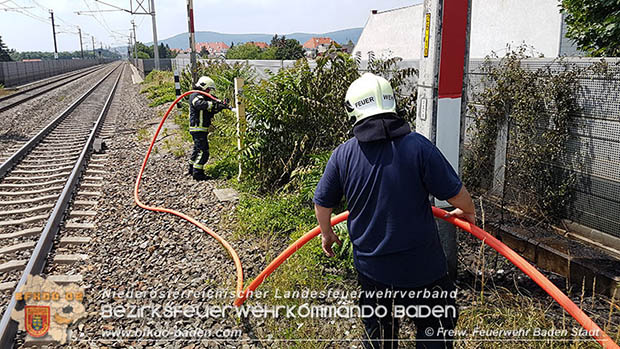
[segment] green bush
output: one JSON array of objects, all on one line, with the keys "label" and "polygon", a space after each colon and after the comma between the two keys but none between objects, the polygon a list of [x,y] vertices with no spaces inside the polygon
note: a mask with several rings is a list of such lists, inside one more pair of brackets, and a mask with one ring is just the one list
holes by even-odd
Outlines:
[{"label": "green bush", "polygon": [[311,69],[306,60],[298,60],[294,67],[281,70],[270,78],[246,90],[245,96],[247,103],[248,120],[249,124],[245,150],[243,154],[248,174],[259,182],[264,189],[271,190],[288,183],[295,169],[309,164],[312,154],[333,150],[336,145],[347,139],[350,127],[343,109],[344,95],[349,84],[359,77],[356,62],[349,56],[342,53],[331,57],[317,59],[317,68]]},{"label": "green bush", "polygon": [[[344,98],[349,85],[360,76],[359,60],[343,53],[332,50],[316,60],[317,66],[311,69],[306,59],[298,60],[293,67],[280,70],[278,73],[246,90],[245,96],[249,123],[246,146],[243,153],[244,164],[249,176],[260,183],[261,188],[265,191],[272,191],[287,184],[296,172],[313,163],[315,155],[333,151],[335,147],[350,138],[351,126],[343,106]],[[400,114],[411,122],[415,113],[415,100],[416,92],[412,77],[418,73],[414,68],[400,69],[397,66],[401,59],[396,58],[387,60],[370,60],[369,70],[390,80],[395,89],[398,100]]]},{"label": "green bush", "polygon": [[[238,77],[243,78],[246,84],[246,89],[250,88],[252,81],[256,78],[253,70],[245,63],[239,63],[229,64],[222,60],[209,60],[205,63],[197,62],[197,76],[208,76],[214,80],[216,87],[215,95],[219,98],[223,100],[227,98],[234,101],[234,79]],[[180,80],[181,91],[186,92],[192,89],[192,78],[190,70],[186,69],[181,73]]]},{"label": "green bush", "polygon": [[174,101],[176,98],[172,72],[160,71],[154,70],[146,76],[142,83],[143,87],[140,93],[146,94],[151,101],[149,106],[153,107]]}]

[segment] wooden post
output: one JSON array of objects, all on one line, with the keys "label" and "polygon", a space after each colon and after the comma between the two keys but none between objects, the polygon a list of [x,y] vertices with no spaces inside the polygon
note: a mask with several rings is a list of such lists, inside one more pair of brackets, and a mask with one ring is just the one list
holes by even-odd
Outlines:
[{"label": "wooden post", "polygon": [[[234,78],[235,98],[235,107],[237,118],[237,140],[238,150],[241,154],[243,147],[243,135],[245,132],[245,107],[241,100],[243,93],[244,80],[241,78]],[[240,182],[242,173],[242,166],[241,155],[240,153],[239,156],[238,179]]]}]

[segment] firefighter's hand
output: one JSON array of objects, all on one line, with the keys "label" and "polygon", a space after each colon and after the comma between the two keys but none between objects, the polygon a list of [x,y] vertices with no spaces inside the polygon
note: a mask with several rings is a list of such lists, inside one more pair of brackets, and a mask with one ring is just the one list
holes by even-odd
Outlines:
[{"label": "firefighter's hand", "polygon": [[321,232],[322,244],[322,248],[325,253],[328,257],[332,257],[336,256],[332,248],[333,244],[336,243],[340,246],[342,246],[342,243],[338,237],[333,231],[331,228],[329,231]]},{"label": "firefighter's hand", "polygon": [[216,102],[216,112],[219,112],[225,109],[230,109],[230,108],[227,104],[220,102]]},{"label": "firefighter's hand", "polygon": [[455,217],[463,219],[472,224],[475,224],[475,212],[465,212],[461,209],[457,208],[445,214],[445,218]]}]

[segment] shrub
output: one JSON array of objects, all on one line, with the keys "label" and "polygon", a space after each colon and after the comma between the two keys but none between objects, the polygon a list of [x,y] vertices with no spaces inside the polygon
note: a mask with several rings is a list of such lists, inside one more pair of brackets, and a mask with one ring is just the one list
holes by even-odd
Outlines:
[{"label": "shrub", "polygon": [[333,150],[336,145],[347,139],[350,128],[343,110],[344,95],[349,84],[359,77],[356,63],[349,55],[338,54],[333,57],[319,58],[315,69],[311,69],[306,60],[300,60],[291,68],[283,69],[269,79],[246,90],[245,97],[247,101],[248,120],[249,124],[244,155],[245,163],[250,175],[258,181],[265,190],[274,189],[288,183],[294,170],[309,163],[312,154]]}]

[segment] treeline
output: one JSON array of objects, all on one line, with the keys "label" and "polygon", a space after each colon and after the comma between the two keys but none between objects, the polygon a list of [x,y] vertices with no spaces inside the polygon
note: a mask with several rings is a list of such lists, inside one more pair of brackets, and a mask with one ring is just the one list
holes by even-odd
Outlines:
[{"label": "treeline", "polygon": [[[154,58],[154,45],[148,46],[140,42],[136,43],[137,58],[142,59],[149,59]],[[158,45],[158,52],[159,58],[176,58],[177,52],[171,50],[169,45],[162,43]],[[133,47],[131,48],[130,57],[135,58]]]},{"label": "treeline", "polygon": [[270,47],[263,49],[260,48],[253,43],[247,43],[239,45],[235,45],[233,44],[226,54],[226,59],[244,59],[253,60],[257,59],[268,60],[296,60],[304,57],[304,51],[302,46],[297,39],[288,39],[284,36],[280,37],[276,34],[271,40]]},{"label": "treeline", "polygon": [[[54,60],[54,52],[31,51],[19,52],[11,49],[9,55],[12,61],[19,61],[28,59]],[[105,49],[101,50],[97,48],[93,54],[93,50],[84,51],[83,56],[84,59],[105,58],[117,59],[121,57],[118,53]],[[81,51],[76,51],[70,52],[66,51],[58,52],[58,59],[79,59],[83,57]]]},{"label": "treeline", "polygon": [[[51,60],[55,59],[53,52],[33,51],[18,52],[13,49],[8,49],[0,36],[0,61],[21,61],[27,59],[32,59]],[[84,59],[93,58],[110,58],[115,59],[120,58],[120,55],[116,52],[105,49],[96,49],[94,53],[92,50],[84,50],[83,55]],[[76,51],[70,52],[68,51],[62,51],[58,53],[58,59],[75,59],[82,58],[82,51]]]}]

